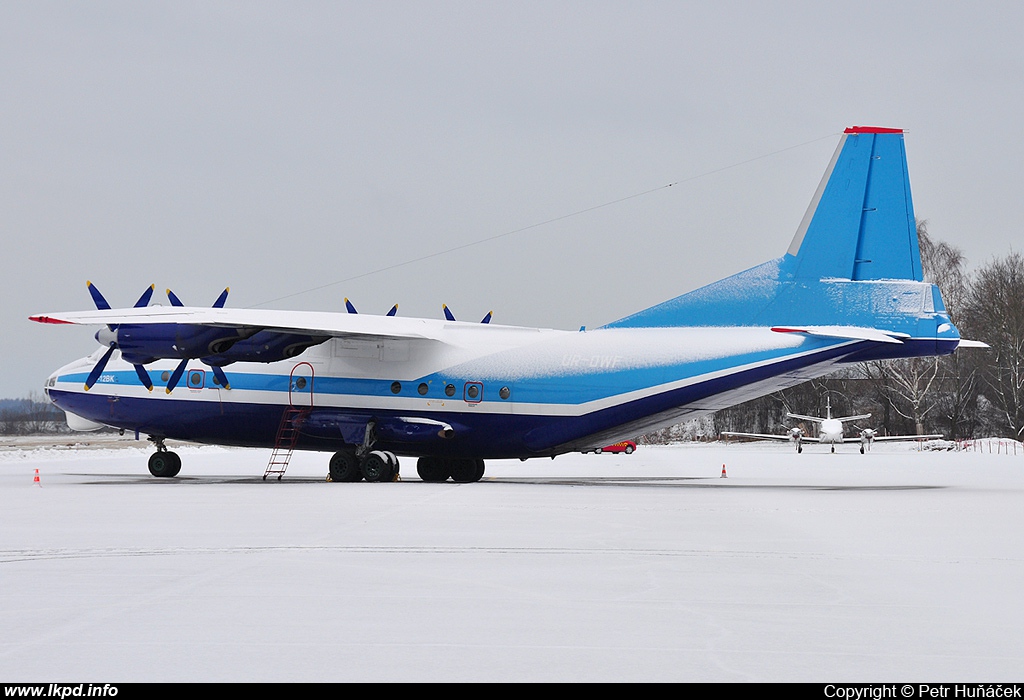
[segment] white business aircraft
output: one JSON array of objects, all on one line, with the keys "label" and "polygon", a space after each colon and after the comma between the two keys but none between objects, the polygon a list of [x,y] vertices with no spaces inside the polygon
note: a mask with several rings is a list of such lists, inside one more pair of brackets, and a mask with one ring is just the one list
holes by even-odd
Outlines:
[{"label": "white business aircraft", "polygon": [[163,444],[168,438],[202,443],[329,451],[331,481],[390,480],[397,473],[398,456],[415,457],[422,480],[469,482],[482,478],[485,459],[547,457],[594,449],[785,388],[828,373],[848,362],[952,353],[961,341],[935,285],[923,282],[902,130],[874,127],[847,128],[788,250],[783,256],[598,328],[575,332],[465,322],[356,314],[225,308],[225,292],[211,308],[185,306],[171,294],[171,307],[150,306],[151,286],[133,308],[112,309],[95,287],[88,285],[98,310],[39,314],[30,318],[41,323],[99,325],[97,351],[56,371],[46,380],[46,393],[78,428],[104,425],[147,434],[157,447],[148,464],[153,476],[175,477],[182,461]]},{"label": "white business aircraft", "polygon": [[859,420],[865,420],[871,417],[871,413],[844,417],[832,417],[829,397],[827,397],[826,414],[825,418],[804,415],[787,412],[787,418],[806,421],[818,424],[818,437],[806,436],[803,429],[799,427],[791,428],[786,435],[779,435],[725,431],[721,434],[726,437],[738,437],[768,440],[779,440],[793,442],[798,453],[802,453],[802,442],[807,441],[831,445],[831,452],[835,454],[835,445],[852,442],[860,442],[860,453],[864,454],[866,450],[870,450],[871,444],[876,441],[899,441],[940,439],[944,436],[938,434],[912,435],[878,436],[876,430],[869,428],[858,428],[858,435],[854,437],[844,437],[844,423]]}]

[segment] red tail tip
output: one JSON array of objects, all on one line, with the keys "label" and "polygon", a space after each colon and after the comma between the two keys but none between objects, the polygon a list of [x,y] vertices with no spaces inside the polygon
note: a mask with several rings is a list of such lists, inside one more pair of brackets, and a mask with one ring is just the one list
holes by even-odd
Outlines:
[{"label": "red tail tip", "polygon": [[852,126],[845,129],[844,133],[849,134],[874,133],[904,133],[903,129],[879,127],[867,126]]}]

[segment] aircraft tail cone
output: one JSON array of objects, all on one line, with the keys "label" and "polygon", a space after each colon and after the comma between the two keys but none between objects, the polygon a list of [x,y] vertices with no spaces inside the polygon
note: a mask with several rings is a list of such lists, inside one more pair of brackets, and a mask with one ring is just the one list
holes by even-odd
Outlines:
[{"label": "aircraft tail cone", "polygon": [[35,468],[34,475],[33,483],[38,484],[39,484],[41,488],[41,482],[38,468]]},{"label": "aircraft tail cone", "polygon": [[726,466],[724,463],[722,466],[721,477],[719,478],[727,478]]}]

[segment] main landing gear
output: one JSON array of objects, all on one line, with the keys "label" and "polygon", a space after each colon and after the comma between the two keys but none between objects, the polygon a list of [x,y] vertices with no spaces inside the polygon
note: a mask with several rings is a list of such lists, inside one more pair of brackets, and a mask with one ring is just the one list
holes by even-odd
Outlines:
[{"label": "main landing gear", "polygon": [[149,440],[155,444],[157,451],[149,457],[148,466],[149,470],[153,476],[165,478],[175,477],[180,472],[181,466],[181,458],[175,453],[167,450],[162,437],[150,436]]},{"label": "main landing gear", "polygon": [[369,482],[387,482],[397,480],[399,473],[399,462],[397,456],[390,452],[382,451],[370,451],[361,458],[357,456],[357,449],[337,451],[332,457],[329,464],[329,480],[333,482],[356,482],[362,480]]},{"label": "main landing gear", "polygon": [[485,469],[484,460],[480,459],[464,459],[433,457],[421,457],[417,463],[417,471],[421,479],[425,482],[444,482],[450,477],[455,483],[469,483],[479,481],[484,474]]}]

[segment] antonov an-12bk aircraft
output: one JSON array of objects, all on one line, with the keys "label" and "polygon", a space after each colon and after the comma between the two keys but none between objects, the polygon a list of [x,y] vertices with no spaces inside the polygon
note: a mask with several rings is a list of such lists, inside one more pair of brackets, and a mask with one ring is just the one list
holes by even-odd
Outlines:
[{"label": "antonov an-12bk aircraft", "polygon": [[923,282],[902,129],[851,126],[844,134],[789,248],[783,256],[596,329],[565,331],[391,316],[225,308],[223,296],[211,307],[149,306],[149,290],[134,308],[112,309],[92,285],[96,311],[39,314],[30,318],[41,323],[99,325],[97,352],[57,370],[46,381],[47,395],[78,426],[104,425],[146,433],[157,447],[148,464],[154,476],[176,476],[182,461],[163,444],[167,438],[213,444],[274,447],[281,431],[295,436],[294,449],[332,451],[328,470],[333,481],[390,480],[397,467],[397,456],[418,457],[417,470],[423,480],[470,482],[482,478],[485,459],[546,457],[599,447],[828,374],[846,362],[952,353],[961,341],[936,286]]}]

